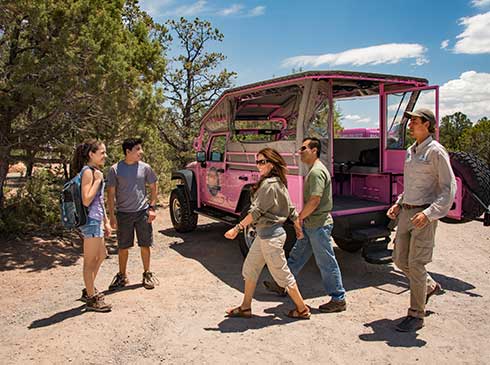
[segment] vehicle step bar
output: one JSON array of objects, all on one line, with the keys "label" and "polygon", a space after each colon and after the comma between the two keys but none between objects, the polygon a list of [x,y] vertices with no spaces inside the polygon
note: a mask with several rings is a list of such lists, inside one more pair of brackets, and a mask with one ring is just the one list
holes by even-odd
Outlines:
[{"label": "vehicle step bar", "polygon": [[224,212],[213,208],[208,206],[204,206],[202,207],[194,210],[194,213],[196,213],[222,222],[227,224],[234,225],[238,223],[239,218],[236,216],[231,214],[227,214]]}]

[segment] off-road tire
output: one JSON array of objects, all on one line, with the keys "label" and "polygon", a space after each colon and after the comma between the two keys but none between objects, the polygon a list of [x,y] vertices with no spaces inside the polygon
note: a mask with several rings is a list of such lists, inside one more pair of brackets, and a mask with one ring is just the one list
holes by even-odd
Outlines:
[{"label": "off-road tire", "polygon": [[[239,247],[244,259],[247,255],[251,244],[252,243],[256,233],[255,231],[255,227],[251,226],[247,226],[243,232],[239,233],[238,238]],[[296,241],[296,237],[294,227],[292,223],[289,220],[283,225],[287,235],[285,244],[284,245],[284,250],[287,259],[289,256],[289,254],[293,247]],[[243,210],[240,217],[240,221],[244,219],[247,214],[248,214],[249,206],[246,206]]]},{"label": "off-road tire", "polygon": [[344,251],[352,253],[359,251],[363,246],[363,242],[361,241],[355,241],[343,240],[338,238],[334,238],[335,243],[338,247]]},{"label": "off-road tire", "polygon": [[472,192],[477,195],[479,199],[483,201],[488,206],[490,203],[490,170],[487,164],[477,157],[467,152],[451,152],[450,155],[451,164],[455,175],[461,179],[464,185],[462,204],[463,217],[470,219],[474,219],[481,216],[485,210],[485,209],[474,197],[471,193]]},{"label": "off-road tire", "polygon": [[198,215],[194,213],[190,204],[188,200],[183,186],[179,185],[174,189],[172,190],[169,201],[169,207],[171,220],[175,230],[180,233],[183,233],[192,231],[196,228],[198,219]]}]

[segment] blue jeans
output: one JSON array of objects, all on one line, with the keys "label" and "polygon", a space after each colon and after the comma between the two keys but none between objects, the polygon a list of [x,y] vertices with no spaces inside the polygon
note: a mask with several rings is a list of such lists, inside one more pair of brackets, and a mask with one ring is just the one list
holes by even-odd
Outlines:
[{"label": "blue jeans", "polygon": [[316,228],[307,228],[303,227],[304,238],[296,241],[294,246],[290,253],[288,261],[288,265],[295,278],[313,254],[321,275],[323,285],[327,293],[335,300],[340,301],[345,299],[345,289],[343,288],[342,279],[339,266],[335,257],[332,245],[331,234],[333,227],[333,223],[325,226]]}]

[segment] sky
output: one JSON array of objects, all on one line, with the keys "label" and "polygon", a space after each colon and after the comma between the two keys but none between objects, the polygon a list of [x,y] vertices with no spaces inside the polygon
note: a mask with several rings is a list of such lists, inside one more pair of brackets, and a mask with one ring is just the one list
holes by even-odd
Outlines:
[{"label": "sky", "polygon": [[[459,111],[463,112],[474,122],[485,116],[490,117],[490,0],[334,0],[304,0],[300,1],[270,0],[223,1],[215,0],[140,0],[141,7],[160,23],[183,16],[189,19],[198,18],[209,21],[225,35],[222,43],[211,45],[210,49],[222,52],[227,58],[222,67],[238,73],[234,86],[239,86],[289,74],[294,70],[342,70],[415,76],[428,79],[431,85],[440,85],[440,117]],[[376,127],[373,115],[358,108],[350,107],[346,104],[342,109],[344,126],[361,128]],[[377,110],[373,106],[377,100],[367,101],[367,110]]]}]

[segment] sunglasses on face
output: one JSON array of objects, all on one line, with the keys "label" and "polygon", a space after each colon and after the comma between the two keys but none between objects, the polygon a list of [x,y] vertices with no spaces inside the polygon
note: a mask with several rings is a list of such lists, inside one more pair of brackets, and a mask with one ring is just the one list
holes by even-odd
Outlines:
[{"label": "sunglasses on face", "polygon": [[306,150],[307,149],[309,148],[306,146],[301,146],[298,151],[301,151],[302,152]]},{"label": "sunglasses on face", "polygon": [[257,160],[255,161],[257,165],[264,165],[268,163],[270,161],[266,159],[260,159],[262,160]]}]

